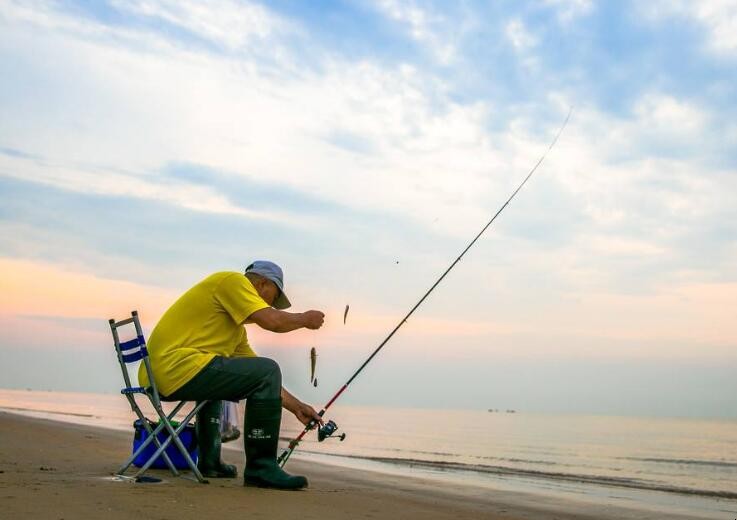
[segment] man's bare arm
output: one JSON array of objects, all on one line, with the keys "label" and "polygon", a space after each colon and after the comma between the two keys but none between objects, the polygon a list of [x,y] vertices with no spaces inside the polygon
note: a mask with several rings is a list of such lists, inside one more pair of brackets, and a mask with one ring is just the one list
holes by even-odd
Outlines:
[{"label": "man's bare arm", "polygon": [[282,386],[281,393],[282,407],[293,413],[302,424],[306,425],[313,419],[322,424],[322,419],[315,410],[314,408],[307,404],[300,401],[290,393]]},{"label": "man's bare arm", "polygon": [[252,322],[269,331],[280,333],[285,333],[302,328],[306,328],[314,330],[319,328],[323,325],[324,319],[324,314],[316,310],[311,310],[301,313],[293,313],[275,309],[270,307],[262,309],[251,314],[246,322]]}]

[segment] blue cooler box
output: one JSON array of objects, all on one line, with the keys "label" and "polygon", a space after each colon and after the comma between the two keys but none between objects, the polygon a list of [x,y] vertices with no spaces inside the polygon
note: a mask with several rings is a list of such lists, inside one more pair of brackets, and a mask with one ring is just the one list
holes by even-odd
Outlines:
[{"label": "blue cooler box", "polygon": [[[194,462],[197,463],[198,457],[198,448],[194,424],[187,424],[179,434],[179,438]],[[185,459],[172,441],[165,451],[174,465],[178,469],[190,469]],[[140,420],[136,420],[133,425],[134,427],[134,435],[132,453],[136,451],[143,442],[149,437],[149,433],[144,427]],[[156,451],[158,446],[152,441],[134,460],[133,463],[136,467],[142,467]],[[166,469],[167,467],[163,457],[159,456],[152,465],[151,468],[162,469]],[[164,429],[157,434],[158,441],[162,443],[169,437],[168,432]],[[159,425],[149,420],[149,424],[153,430]],[[172,426],[176,429],[179,424],[172,420]]]}]

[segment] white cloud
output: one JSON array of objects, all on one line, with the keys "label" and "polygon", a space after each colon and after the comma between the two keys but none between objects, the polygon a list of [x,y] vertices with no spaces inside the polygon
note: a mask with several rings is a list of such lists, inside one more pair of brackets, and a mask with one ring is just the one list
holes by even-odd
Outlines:
[{"label": "white cloud", "polygon": [[557,11],[559,20],[564,23],[568,23],[582,16],[589,14],[592,10],[593,6],[591,0],[545,0],[545,4],[554,7]]},{"label": "white cloud", "polygon": [[[193,209],[240,213],[214,192],[200,193],[194,188],[168,191],[155,183],[155,172],[173,160],[205,165],[265,181],[285,184],[357,208],[378,209],[429,222],[440,214],[452,215],[440,225],[449,230],[458,222],[479,214],[477,202],[492,188],[494,166],[500,164],[499,152],[484,128],[491,108],[481,103],[463,105],[443,100],[443,85],[409,66],[385,69],[369,62],[327,61],[321,74],[303,73],[299,76],[262,74],[255,63],[159,46],[146,49],[144,33],[133,48],[115,38],[116,28],[108,28],[102,40],[37,27],[33,37],[9,25],[4,37],[10,44],[38,58],[32,68],[49,88],[47,97],[32,106],[20,103],[7,107],[8,120],[0,129],[3,145],[45,156],[55,167],[11,166],[38,180],[99,193],[121,181],[116,171],[137,172],[119,185],[130,195],[160,198]],[[326,136],[347,130],[373,145],[373,154],[365,156],[332,145]],[[48,13],[63,21],[63,13]]]},{"label": "white cloud", "polygon": [[634,151],[638,147],[640,153],[646,148],[676,155],[682,155],[684,150],[694,149],[698,154],[698,148],[703,144],[705,150],[709,148],[709,143],[705,136],[709,134],[710,128],[709,114],[702,108],[689,101],[658,93],[645,93],[636,103],[633,108],[634,116],[631,122],[620,136],[624,140],[630,140],[628,148]]},{"label": "white cloud", "polygon": [[635,113],[638,117],[638,123],[644,123],[655,127],[659,130],[671,129],[693,136],[700,134],[705,129],[706,117],[705,112],[693,104],[668,95],[660,95],[649,93],[639,99],[634,109]]},{"label": "white cloud", "polygon": [[[136,47],[119,38],[119,29],[88,27],[80,37],[69,34],[74,26],[63,13],[48,11],[32,36],[9,23],[3,30],[5,43],[34,57],[33,72],[52,88],[45,99],[3,107],[8,117],[0,129],[3,145],[45,156],[54,167],[14,163],[4,168],[68,188],[102,193],[116,184],[132,195],[155,198],[200,211],[215,211],[288,221],[288,215],[259,214],[232,205],[222,193],[184,185],[172,190],[157,183],[156,172],[173,160],[205,165],[259,180],[284,184],[359,209],[379,209],[425,223],[444,215],[434,229],[454,233],[484,219],[495,201],[502,202],[515,183],[540,156],[555,128],[543,136],[534,132],[522,116],[495,133],[487,128],[496,108],[486,103],[463,104],[447,100],[443,83],[411,66],[383,67],[371,62],[325,61],[319,73],[304,71],[297,76],[277,69],[267,76],[246,57],[235,59],[159,45],[159,36],[143,32]],[[604,225],[631,224],[631,212],[616,203],[640,181],[664,182],[676,192],[688,185],[689,171],[701,171],[698,161],[647,156],[655,142],[662,150],[709,144],[710,116],[698,106],[672,96],[649,92],[633,106],[633,119],[616,118],[591,109],[578,109],[556,153],[549,159],[557,170],[555,182],[576,196],[582,196],[591,221]],[[335,145],[330,136],[347,132],[370,148],[369,155]],[[521,23],[509,30],[519,46],[532,44]],[[395,4],[385,4],[420,27],[427,23],[421,14],[406,14]],[[683,196],[669,195],[668,208],[686,210]],[[632,162],[623,167],[621,157],[629,157]]]},{"label": "white cloud", "polygon": [[525,50],[536,45],[537,41],[521,20],[515,19],[507,23],[505,29],[505,33],[508,39],[517,50]]},{"label": "white cloud", "polygon": [[106,196],[123,196],[163,202],[200,212],[236,215],[250,219],[267,220],[284,224],[296,224],[301,219],[274,212],[256,211],[233,204],[224,194],[218,193],[206,186],[188,184],[182,182],[158,181],[147,176],[128,174],[105,167],[97,169],[76,165],[56,165],[33,159],[16,157],[0,154],[0,175],[41,183],[76,192]]},{"label": "white cloud", "polygon": [[737,50],[737,2],[734,0],[713,0],[709,2],[693,2],[691,5],[694,15],[709,28],[711,45],[715,50],[727,53],[731,53]]},{"label": "white cloud", "polygon": [[[574,194],[594,198],[587,206],[588,215],[602,226],[634,229],[645,214],[651,214],[655,218],[661,218],[666,228],[672,214],[697,218],[716,208],[707,202],[711,198],[719,208],[728,206],[728,191],[719,196],[721,179],[708,165],[712,147],[720,139],[718,127],[712,124],[710,114],[702,108],[672,96],[649,92],[644,94],[635,102],[630,116],[613,116],[587,106],[577,108],[559,151],[549,159],[561,173],[559,180]],[[647,193],[648,200],[641,198],[640,193]],[[657,242],[658,237],[648,237]]]},{"label": "white cloud", "polygon": [[658,1],[636,3],[638,12],[644,14],[647,19],[658,21],[667,19],[673,16],[688,17],[702,24],[708,30],[708,42],[711,50],[721,55],[735,57],[734,53],[737,49],[737,0],[713,0],[696,2],[681,0],[656,0]]},{"label": "white cloud", "polygon": [[[282,184],[357,209],[386,211],[406,219],[432,225],[433,230],[466,237],[466,229],[485,220],[493,207],[501,203],[544,150],[556,129],[540,135],[520,116],[495,133],[487,128],[496,108],[486,103],[461,104],[445,99],[445,86],[412,66],[384,68],[370,62],[325,61],[319,74],[264,76],[254,63],[170,48],[145,51],[123,47],[109,36],[101,43],[40,30],[32,39],[10,30],[5,35],[35,57],[63,56],[64,67],[53,66],[59,60],[39,59],[35,71],[59,88],[45,101],[29,110],[27,106],[5,107],[10,117],[0,130],[3,144],[48,158],[53,167],[5,157],[3,170],[62,187],[96,193],[117,192],[172,203],[186,208],[294,223],[295,216],[257,212],[234,205],[225,195],[201,186],[163,184],[155,174],[172,160],[204,165],[262,181]],[[575,111],[571,126],[545,166],[546,176],[579,201],[591,225],[619,229],[614,244],[635,244],[643,238],[631,234],[644,214],[703,216],[705,199],[712,194],[712,185],[695,180],[703,169],[697,161],[648,156],[654,142],[662,149],[696,146],[709,140],[710,117],[698,106],[672,96],[649,92],[634,105],[632,119],[616,118],[584,107]],[[368,144],[370,154],[336,146],[329,136],[346,132]],[[632,197],[640,183],[666,186],[645,207]],[[668,247],[653,236],[655,250]],[[66,83],[71,69],[74,82]]]},{"label": "white cloud", "polygon": [[241,49],[254,39],[266,39],[277,33],[289,30],[291,25],[282,18],[276,16],[264,7],[241,0],[210,0],[205,3],[192,0],[117,0],[113,4],[120,9],[141,15],[161,19],[190,31],[206,39],[232,49]]},{"label": "white cloud", "polygon": [[564,22],[569,22],[577,18],[588,15],[594,10],[594,2],[591,0],[545,0],[546,4],[553,6],[557,9],[560,20]]},{"label": "white cloud", "polygon": [[[437,59],[444,64],[450,63],[455,57],[457,50],[453,42],[448,40],[449,29],[446,25],[446,20],[438,14],[419,7],[413,1],[393,0],[381,0],[376,6],[386,17],[409,26],[410,34],[415,40],[428,46]],[[443,26],[443,30],[436,29],[437,24]]]},{"label": "white cloud", "polygon": [[[485,102],[464,103],[450,100],[446,86],[433,75],[411,66],[382,66],[369,60],[356,62],[334,58],[320,63],[319,72],[305,68],[296,75],[275,65],[266,74],[249,56],[227,57],[170,46],[161,35],[93,25],[90,21],[80,29],[64,14],[51,10],[37,20],[24,18],[23,24],[35,24],[32,33],[10,21],[0,28],[0,44],[20,51],[35,81],[44,86],[45,96],[29,100],[22,96],[2,107],[7,117],[0,126],[0,144],[43,156],[48,164],[3,157],[3,172],[71,189],[100,194],[113,192],[176,204],[190,209],[293,222],[295,216],[256,212],[233,204],[225,195],[207,187],[164,184],[156,173],[173,160],[198,164],[307,192],[358,210],[378,210],[425,224],[427,229],[463,239],[490,216],[544,151],[557,128],[557,121],[541,132],[520,107],[511,120],[496,121],[497,107]],[[672,240],[687,227],[708,226],[713,213],[735,201],[704,164],[702,153],[721,142],[714,133],[712,115],[691,101],[651,91],[634,103],[630,117],[616,117],[592,107],[580,106],[553,154],[547,159],[537,186],[515,201],[516,217],[509,222],[523,222],[527,213],[545,220],[544,208],[560,209],[571,228],[559,231],[576,254],[552,251],[536,265],[538,252],[522,248],[514,263],[534,266],[577,287],[601,286],[615,291],[619,280],[611,268],[612,257],[642,256],[644,262],[679,254]],[[423,15],[404,12],[397,13],[417,26],[418,36],[431,23]],[[331,137],[348,133],[371,153],[361,153]],[[551,103],[562,119],[570,102],[565,96],[551,96]],[[532,44],[522,25],[510,31],[520,46]],[[668,157],[669,150],[687,151],[679,157]],[[555,228],[539,221],[543,234]],[[203,34],[218,34],[215,29],[202,29]],[[273,31],[263,38],[279,39]]]}]

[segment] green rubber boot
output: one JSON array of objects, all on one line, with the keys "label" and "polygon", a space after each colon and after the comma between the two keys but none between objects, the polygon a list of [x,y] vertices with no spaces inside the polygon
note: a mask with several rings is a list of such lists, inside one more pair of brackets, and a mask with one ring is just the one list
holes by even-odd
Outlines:
[{"label": "green rubber boot", "polygon": [[281,399],[256,400],[248,399],[246,404],[245,431],[244,443],[246,458],[246,467],[244,471],[244,485],[289,490],[301,489],[308,485],[307,479],[302,476],[293,476],[287,473],[277,464],[276,460],[281,418]]},{"label": "green rubber boot", "polygon": [[210,401],[197,413],[196,432],[199,450],[198,468],[205,478],[237,478],[237,468],[233,465],[225,464],[221,459],[221,444],[220,419],[222,407],[222,401]]}]

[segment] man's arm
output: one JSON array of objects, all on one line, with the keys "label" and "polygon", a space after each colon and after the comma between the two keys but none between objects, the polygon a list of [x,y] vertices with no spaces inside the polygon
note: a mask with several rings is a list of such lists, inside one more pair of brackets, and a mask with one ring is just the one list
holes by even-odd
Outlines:
[{"label": "man's arm", "polygon": [[300,401],[290,393],[282,386],[281,393],[282,407],[293,413],[302,424],[306,425],[314,419],[321,424],[323,423],[322,417],[316,412],[314,408]]},{"label": "man's arm", "polygon": [[248,318],[245,322],[253,322],[263,328],[272,332],[283,333],[303,328],[314,330],[320,328],[324,321],[324,315],[321,311],[311,310],[301,313],[292,313],[268,307],[254,312]]}]

